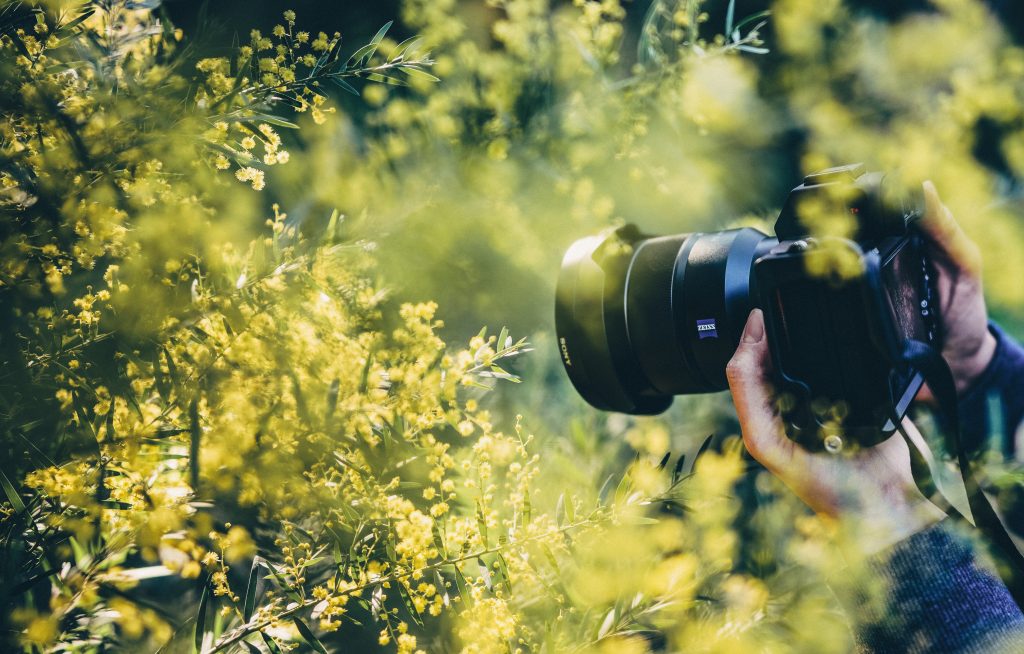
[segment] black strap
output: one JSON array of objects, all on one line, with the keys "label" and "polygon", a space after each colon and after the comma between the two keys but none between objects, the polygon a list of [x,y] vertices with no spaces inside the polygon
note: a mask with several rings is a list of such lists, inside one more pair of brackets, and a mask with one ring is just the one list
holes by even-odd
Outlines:
[{"label": "black strap", "polygon": [[[956,455],[975,526],[985,535],[994,546],[992,553],[997,560],[998,572],[1019,607],[1024,611],[1024,557],[1018,549],[984,493],[961,441],[956,388],[951,371],[939,352],[923,342],[907,339],[904,343],[902,357],[905,362],[919,372],[927,383],[946,421],[944,433],[947,453]],[[916,483],[923,494],[953,518],[966,521],[965,517],[942,496],[935,484],[923,454],[900,426],[911,453],[912,472]]]}]

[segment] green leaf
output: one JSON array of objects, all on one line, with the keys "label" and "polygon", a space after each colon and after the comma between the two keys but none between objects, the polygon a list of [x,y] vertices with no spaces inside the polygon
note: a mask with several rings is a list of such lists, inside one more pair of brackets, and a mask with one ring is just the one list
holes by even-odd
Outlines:
[{"label": "green leaf", "polygon": [[597,636],[599,640],[605,637],[615,624],[616,613],[616,609],[613,607],[608,613],[602,623],[598,631]]},{"label": "green leaf", "polygon": [[[441,79],[417,67],[410,65],[402,65],[401,70],[409,76],[427,80],[433,82],[440,82]],[[499,338],[499,347],[501,342]]]},{"label": "green leaf", "polygon": [[441,552],[443,558],[448,558],[448,553],[446,545],[438,523],[435,521],[432,529],[434,542],[434,543],[440,553]]},{"label": "green leaf", "polygon": [[693,461],[691,465],[690,472],[694,472],[701,458],[710,447],[715,434],[712,434],[707,436],[694,456]]},{"label": "green leaf", "polygon": [[456,584],[463,602],[463,609],[468,608],[473,606],[472,596],[469,589],[470,585],[456,563],[453,566],[455,573]]},{"label": "green leaf", "polygon": [[0,469],[0,483],[3,487],[4,492],[8,500],[17,513],[23,513],[26,509],[25,505],[16,489],[14,487],[2,469]]},{"label": "green leaf", "polygon": [[416,36],[412,36],[398,44],[395,50],[397,54],[391,61],[403,61],[416,52],[419,46],[423,41],[422,37]]},{"label": "green leaf", "polygon": [[360,96],[360,92],[353,86],[341,77],[333,76],[329,79],[336,84],[341,88],[346,91],[356,96]]},{"label": "green leaf", "polygon": [[665,453],[665,454],[658,464],[658,471],[662,471],[666,468],[671,456],[671,451]]},{"label": "green leaf", "polygon": [[747,25],[756,21],[769,17],[773,13],[769,10],[764,10],[746,17],[735,26],[734,30],[740,30]]},{"label": "green leaf", "polygon": [[393,23],[393,21],[389,21],[380,29],[370,42],[358,49],[348,60],[345,65],[345,69],[365,65],[373,57],[386,33]]},{"label": "green leaf", "polygon": [[369,80],[395,86],[407,86],[408,84],[406,81],[396,77],[379,73],[368,73],[365,77]]},{"label": "green leaf", "polygon": [[250,116],[254,120],[259,120],[275,126],[290,129],[299,129],[299,125],[279,117],[272,114],[260,113],[255,113]]},{"label": "green leaf", "polygon": [[256,594],[260,579],[261,561],[261,557],[257,555],[253,560],[244,599],[243,608],[243,620],[248,623],[254,611]]},{"label": "green leaf", "polygon": [[566,520],[565,497],[563,492],[558,498],[555,510],[555,518],[557,526],[560,528],[564,526]]},{"label": "green leaf", "polygon": [[336,208],[332,210],[325,232],[325,235],[329,241],[333,243],[337,240],[338,232],[338,227],[341,221],[341,216],[338,210]]},{"label": "green leaf", "polygon": [[510,595],[512,594],[511,580],[507,563],[504,556],[501,552],[497,552],[497,559],[502,578],[503,584]]},{"label": "green leaf", "polygon": [[483,578],[484,584],[488,591],[493,592],[493,581],[490,569],[482,558],[478,556],[477,561],[480,571],[481,577]]},{"label": "green leaf", "polygon": [[389,29],[392,25],[394,21],[389,21],[379,29],[375,36],[371,39],[370,43],[374,45],[378,45],[383,39]]},{"label": "green leaf", "polygon": [[599,506],[605,506],[607,501],[608,495],[611,488],[611,483],[615,477],[615,473],[611,473],[603,483],[598,493],[598,502]]},{"label": "green leaf", "polygon": [[385,598],[382,585],[378,584],[373,590],[371,594],[371,615],[375,621],[380,621],[380,616],[384,611],[384,602]]},{"label": "green leaf", "polygon": [[74,536],[70,536],[69,541],[71,546],[76,567],[77,567],[81,570],[85,570],[91,561],[91,557],[88,552],[79,542]]},{"label": "green leaf", "polygon": [[625,513],[620,519],[623,524],[636,525],[638,526],[659,524],[659,520],[653,518]]},{"label": "green leaf", "polygon": [[340,541],[334,539],[332,550],[332,556],[335,563],[336,567],[340,567],[344,560],[344,556],[341,547]]},{"label": "green leaf", "polygon": [[727,9],[724,34],[728,35],[732,33],[735,13],[735,0],[730,0]]},{"label": "green leaf", "polygon": [[301,618],[297,617],[293,617],[293,621],[302,638],[317,652],[321,654],[328,654],[325,647]]},{"label": "green leaf", "polygon": [[673,485],[676,484],[681,477],[683,466],[684,468],[687,458],[685,453],[680,456],[675,465],[673,470],[672,477],[672,481]]},{"label": "green leaf", "polygon": [[415,607],[412,601],[412,599],[405,584],[400,581],[397,582],[398,591],[406,610],[414,622],[419,626],[425,626],[419,612]]},{"label": "green leaf", "polygon": [[632,481],[631,476],[628,472],[623,474],[619,482],[616,487],[614,494],[614,503],[617,504],[624,502],[632,488]]},{"label": "green leaf", "polygon": [[272,577],[283,591],[294,601],[301,603],[303,599],[300,595],[293,590],[291,586],[287,584],[284,580],[278,573],[274,566],[271,562],[264,560],[266,566]]},{"label": "green leaf", "polygon": [[272,654],[282,654],[280,648],[274,639],[264,632],[260,630],[260,634],[263,640],[268,647]]},{"label": "green leaf", "polygon": [[58,28],[55,33],[59,36],[79,26],[95,13],[96,9],[92,8],[84,11],[74,19],[63,25]]},{"label": "green leaf", "polygon": [[771,51],[767,48],[751,46],[746,44],[736,45],[736,49],[738,50],[755,54],[767,54]]},{"label": "green leaf", "polygon": [[545,557],[556,573],[560,574],[560,567],[557,562],[557,560],[549,546],[545,543],[541,542],[540,545]]},{"label": "green leaf", "polygon": [[446,584],[438,569],[434,568],[434,584],[439,594],[441,595],[443,604],[445,608],[450,608],[450,598]]},{"label": "green leaf", "polygon": [[482,505],[478,499],[477,501],[477,508],[476,515],[479,532],[485,547],[489,547],[488,538],[488,532]]},{"label": "green leaf", "polygon": [[189,460],[190,482],[193,492],[198,491],[199,479],[199,460],[201,429],[199,421],[198,400],[198,396],[192,399],[189,409],[190,421],[190,456]]},{"label": "green leaf", "polygon": [[507,327],[502,327],[499,333],[497,340],[495,350],[500,351],[506,348],[506,343],[509,339],[509,335]]},{"label": "green leaf", "polygon": [[204,583],[195,623],[194,642],[194,651],[199,652],[203,652],[206,633],[206,626],[207,610],[209,599],[208,585]]}]

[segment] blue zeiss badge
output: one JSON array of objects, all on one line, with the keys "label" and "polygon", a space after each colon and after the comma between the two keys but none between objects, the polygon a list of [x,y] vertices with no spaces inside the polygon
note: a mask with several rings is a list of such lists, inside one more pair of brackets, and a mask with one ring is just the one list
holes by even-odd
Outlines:
[{"label": "blue zeiss badge", "polygon": [[715,319],[700,319],[696,321],[699,339],[712,338],[718,338]]}]

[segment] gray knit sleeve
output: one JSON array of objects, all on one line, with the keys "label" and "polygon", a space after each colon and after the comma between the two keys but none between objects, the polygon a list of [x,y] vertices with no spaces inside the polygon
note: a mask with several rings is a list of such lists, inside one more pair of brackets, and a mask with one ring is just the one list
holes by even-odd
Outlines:
[{"label": "gray knit sleeve", "polygon": [[957,533],[944,521],[903,541],[872,560],[871,565],[888,588],[883,610],[857,616],[857,638],[862,653],[979,653],[1024,652],[1024,616],[1001,581],[991,572],[979,564],[972,544]]}]

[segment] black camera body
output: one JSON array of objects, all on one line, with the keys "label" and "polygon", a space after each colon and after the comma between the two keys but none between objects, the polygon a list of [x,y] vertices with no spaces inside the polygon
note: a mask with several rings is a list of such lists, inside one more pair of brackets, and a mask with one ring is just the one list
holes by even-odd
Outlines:
[{"label": "black camera body", "polygon": [[911,223],[916,211],[885,196],[881,173],[861,173],[862,165],[830,169],[809,176],[790,194],[775,225],[776,239],[750,228],[649,238],[630,226],[575,242],[564,258],[557,291],[556,329],[564,367],[578,392],[595,408],[638,414],[661,413],[676,395],[727,390],[725,367],[735,351],[749,311],[759,306],[764,312],[780,410],[789,436],[809,449],[838,449],[850,442],[869,447],[892,434],[922,384],[922,377],[901,358],[905,341],[910,338],[941,349],[932,273],[921,237]]}]

